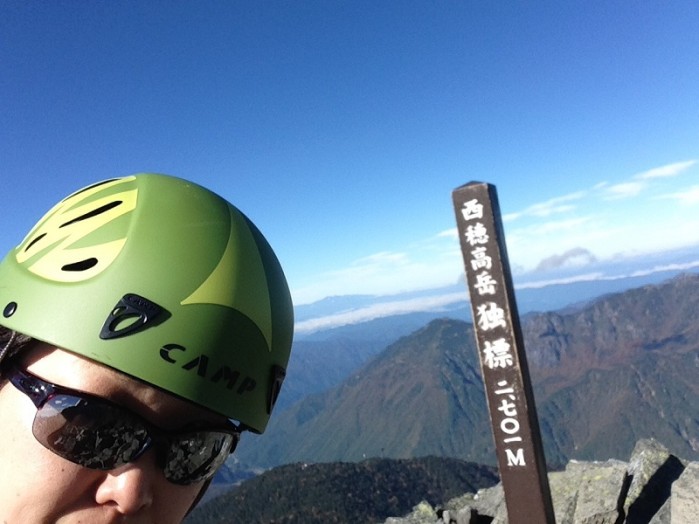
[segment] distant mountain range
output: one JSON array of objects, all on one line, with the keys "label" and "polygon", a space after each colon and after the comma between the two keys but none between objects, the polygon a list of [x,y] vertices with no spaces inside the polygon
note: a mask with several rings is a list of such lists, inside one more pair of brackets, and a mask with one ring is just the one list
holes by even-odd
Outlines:
[{"label": "distant mountain range", "polygon": [[[608,293],[614,293],[650,284],[656,284],[684,272],[699,272],[699,245],[693,248],[649,255],[621,258],[611,261],[591,263],[583,267],[565,267],[544,271],[524,273],[514,277],[518,307],[520,314],[558,310],[590,301]],[[402,335],[417,329],[430,320],[446,316],[466,320],[470,317],[466,287],[463,280],[448,287],[409,292],[393,295],[352,295],[329,297],[310,304],[295,306],[296,326],[295,340],[326,340],[341,334],[353,333],[352,326],[358,326],[361,331],[369,332],[372,328],[366,323],[382,318],[409,319],[410,315],[416,315],[415,322],[409,321],[404,322],[406,329],[410,323],[410,329]]]},{"label": "distant mountain range", "polygon": [[[385,297],[365,295],[328,298],[313,304],[297,306],[296,317],[299,324],[319,322],[317,329],[297,330],[286,382],[281,394],[272,423],[279,414],[307,396],[325,391],[337,385],[395,341],[423,327],[433,320],[444,317],[469,321],[471,316],[464,283],[446,288]],[[548,311],[558,306],[560,311],[575,311],[598,296],[661,281],[677,274],[683,269],[697,270],[695,249],[670,254],[662,258],[643,259],[644,265],[624,263],[589,268],[592,272],[584,273],[569,271],[547,272],[545,280],[531,279],[518,282],[517,298],[520,312],[525,319],[536,311]],[[266,439],[251,438],[241,444],[241,450]],[[358,311],[367,313],[369,319],[358,323],[353,315]],[[449,298],[440,307],[434,297]],[[402,313],[391,314],[403,307]],[[351,320],[343,325],[342,318]],[[385,303],[394,304],[386,309]],[[236,463],[234,470],[242,467]]]},{"label": "distant mountain range", "polygon": [[[357,295],[327,298],[311,304],[296,307],[297,326],[288,376],[278,403],[277,412],[282,411],[308,395],[324,391],[336,385],[393,342],[423,327],[431,321],[440,318],[450,318],[470,322],[471,316],[465,282],[449,287],[388,296]],[[699,272],[695,250],[672,253],[661,258],[643,258],[642,264],[636,259],[609,264],[588,267],[588,272],[561,270],[539,274],[539,280],[531,276],[522,279],[516,287],[518,309],[523,318],[537,312],[554,311],[573,311],[602,296],[650,284],[656,284],[675,276],[688,268]]]},{"label": "distant mountain range", "polygon": [[[679,456],[696,459],[699,455],[699,274],[684,274],[658,285],[649,285],[602,297],[577,307],[556,312],[532,313],[523,318],[523,329],[548,462],[555,466],[571,458],[590,459],[628,456],[637,439],[654,436]],[[373,355],[374,345],[390,330],[371,336],[364,325],[365,348],[351,357],[353,344],[337,345],[331,353],[355,364],[364,359],[364,364],[350,371],[349,377],[330,389],[309,395],[274,417],[266,435],[243,442],[237,455],[242,462],[267,467],[290,462],[359,461],[366,457],[402,458],[431,455],[449,456],[485,464],[494,464],[494,454],[471,324],[446,317],[435,320]],[[332,373],[335,360],[326,360],[322,367],[305,364],[309,373]],[[322,341],[316,339],[317,348],[304,350],[322,357]]]}]

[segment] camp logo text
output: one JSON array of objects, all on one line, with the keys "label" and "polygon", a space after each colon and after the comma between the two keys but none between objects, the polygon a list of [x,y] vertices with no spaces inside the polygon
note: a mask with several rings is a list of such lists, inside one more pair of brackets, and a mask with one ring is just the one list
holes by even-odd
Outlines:
[{"label": "camp logo text", "polygon": [[174,357],[180,352],[184,352],[188,349],[178,344],[165,344],[160,350],[160,357],[167,362],[171,364],[180,365],[181,369],[194,372],[200,377],[214,383],[220,383],[225,386],[227,390],[234,390],[238,394],[242,394],[250,392],[254,390],[257,384],[253,378],[248,376],[242,376],[240,372],[224,365],[214,369],[209,369],[210,360],[207,355],[201,354],[183,364]]}]

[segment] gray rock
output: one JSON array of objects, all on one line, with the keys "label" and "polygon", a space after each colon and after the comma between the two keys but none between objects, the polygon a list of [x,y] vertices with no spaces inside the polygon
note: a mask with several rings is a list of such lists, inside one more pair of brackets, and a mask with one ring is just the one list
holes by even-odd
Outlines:
[{"label": "gray rock", "polygon": [[679,478],[672,484],[671,493],[671,522],[674,524],[695,523],[699,523],[699,492],[696,487],[699,486],[699,463],[690,463],[685,469]]},{"label": "gray rock", "polygon": [[[617,460],[602,462],[586,462],[570,461],[564,471],[552,472],[548,476],[557,524],[699,524],[699,462],[685,463],[669,452],[665,446],[652,439],[645,439],[638,442],[628,463]],[[451,500],[446,504],[443,511],[437,511],[426,503],[419,504],[411,514],[403,518],[390,518],[384,524],[480,524],[487,522],[494,524],[508,524],[507,513],[502,484],[480,490],[475,494],[469,493]]]},{"label": "gray rock", "polygon": [[476,510],[479,515],[485,515],[494,517],[493,524],[501,521],[506,523],[507,513],[502,485],[499,484],[490,488],[479,490],[474,499],[472,507]]},{"label": "gray rock", "polygon": [[616,460],[612,460],[605,462],[570,462],[562,475],[551,475],[550,483],[557,524],[615,524],[620,519],[622,506],[628,487],[627,464]]},{"label": "gray rock", "polygon": [[663,505],[660,509],[651,519],[648,524],[671,524],[671,499],[669,498]]},{"label": "gray rock", "polygon": [[468,506],[457,510],[455,517],[455,524],[476,524],[478,512],[473,508]]},{"label": "gray rock", "polygon": [[385,521],[385,524],[432,524],[438,522],[438,516],[436,512],[429,503],[423,501],[414,507],[412,513],[403,518],[397,518],[391,517]]},{"label": "gray rock", "polygon": [[680,460],[669,452],[665,446],[652,439],[644,439],[637,442],[629,462],[629,474],[632,479],[630,488],[624,504],[624,509],[626,516],[626,524],[644,524],[649,522],[648,516],[656,515],[669,499],[672,484],[682,473],[684,466]]}]

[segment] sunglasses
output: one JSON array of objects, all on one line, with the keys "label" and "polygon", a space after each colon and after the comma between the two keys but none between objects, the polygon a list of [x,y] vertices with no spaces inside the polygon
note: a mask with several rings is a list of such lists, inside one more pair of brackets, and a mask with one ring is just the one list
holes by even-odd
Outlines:
[{"label": "sunglasses", "polygon": [[173,432],[161,430],[125,408],[102,398],[49,383],[25,371],[11,367],[8,377],[14,386],[29,397],[37,408],[32,427],[33,434],[37,441],[49,450],[69,461],[87,468],[101,470],[111,470],[136,460],[151,447],[155,448],[157,461],[168,481],[180,485],[189,485],[210,479],[234,450],[239,440],[240,432],[237,427],[209,429],[191,429]]}]

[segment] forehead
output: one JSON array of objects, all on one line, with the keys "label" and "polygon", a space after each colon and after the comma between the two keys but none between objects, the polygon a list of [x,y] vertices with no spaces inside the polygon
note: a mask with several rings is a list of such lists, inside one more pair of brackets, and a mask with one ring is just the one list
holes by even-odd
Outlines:
[{"label": "forehead", "polygon": [[192,423],[201,422],[208,424],[221,425],[227,421],[224,417],[144,383],[118,371],[67,351],[42,343],[37,343],[22,361],[28,371],[49,382],[62,386],[106,398],[132,410],[163,429],[176,429]]}]

